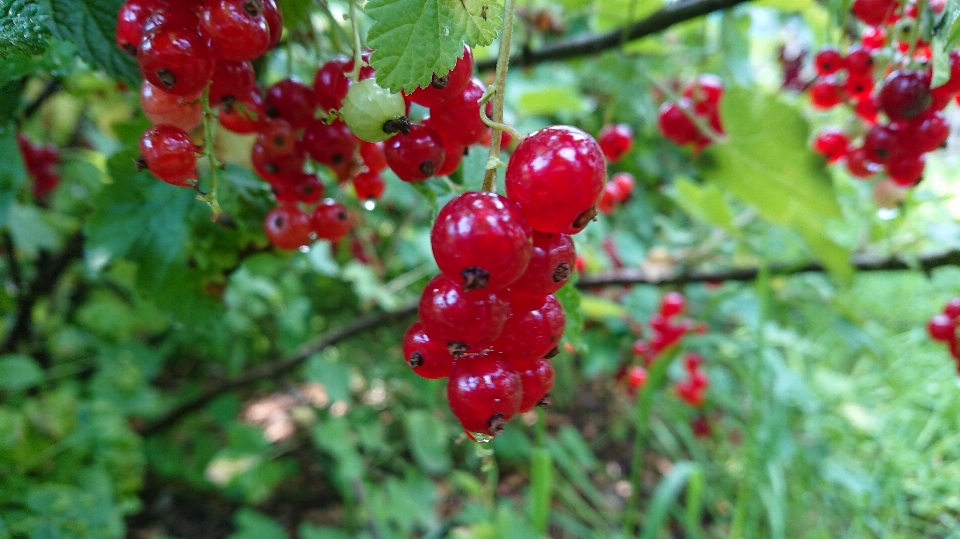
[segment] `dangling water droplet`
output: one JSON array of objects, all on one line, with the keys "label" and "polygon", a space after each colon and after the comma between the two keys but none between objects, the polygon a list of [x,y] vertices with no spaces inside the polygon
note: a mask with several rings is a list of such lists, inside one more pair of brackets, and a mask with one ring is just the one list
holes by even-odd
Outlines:
[{"label": "dangling water droplet", "polygon": [[364,202],[363,205],[364,208],[369,211],[373,210],[376,206],[376,202],[371,199]]},{"label": "dangling water droplet", "polygon": [[482,433],[476,432],[470,432],[471,436],[474,438],[477,443],[485,444],[491,442],[494,438],[494,436]]},{"label": "dangling water droplet", "polygon": [[899,208],[878,208],[877,213],[877,217],[882,220],[891,220],[897,217],[900,212]]},{"label": "dangling water droplet", "polygon": [[310,246],[306,245],[303,245],[298,248],[298,250],[302,253],[309,253],[310,251]]}]

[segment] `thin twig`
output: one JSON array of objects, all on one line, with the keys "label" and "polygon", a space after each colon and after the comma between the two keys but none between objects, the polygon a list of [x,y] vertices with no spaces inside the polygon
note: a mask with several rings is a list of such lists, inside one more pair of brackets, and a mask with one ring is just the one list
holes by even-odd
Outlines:
[{"label": "thin twig", "polygon": [[[622,40],[634,40],[664,31],[674,25],[743,3],[750,0],[682,0],[665,7],[645,18],[631,25],[600,34],[589,34],[577,36],[542,47],[536,50],[525,51],[512,57],[510,61],[519,66],[525,66],[589,55],[620,47]],[[496,61],[492,59],[477,63],[477,68],[482,71],[493,69]]]},{"label": "thin twig", "polygon": [[483,181],[482,190],[488,192],[495,191],[496,170],[503,164],[499,159],[502,137],[503,115],[505,96],[505,86],[510,58],[510,49],[515,9],[515,0],[505,0],[503,26],[500,37],[499,52],[497,61],[493,94],[493,114],[492,123],[495,127],[492,134],[489,156]]},{"label": "thin twig", "polygon": [[18,125],[22,123],[33,116],[47,100],[55,94],[63,87],[60,78],[55,78],[48,81],[38,96],[26,106],[21,114],[18,118]]}]

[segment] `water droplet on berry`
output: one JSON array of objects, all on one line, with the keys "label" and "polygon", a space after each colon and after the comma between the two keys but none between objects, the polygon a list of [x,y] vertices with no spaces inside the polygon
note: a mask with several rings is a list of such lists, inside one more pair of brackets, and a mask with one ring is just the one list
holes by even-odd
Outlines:
[{"label": "water droplet on berry", "polygon": [[309,253],[310,251],[310,247],[307,245],[303,245],[299,247],[298,250],[303,253]]},{"label": "water droplet on berry", "polygon": [[[470,434],[474,439],[478,443],[485,444],[491,442],[495,438],[494,436],[478,432],[471,432]],[[960,385],[960,379],[958,379],[958,385]]]}]

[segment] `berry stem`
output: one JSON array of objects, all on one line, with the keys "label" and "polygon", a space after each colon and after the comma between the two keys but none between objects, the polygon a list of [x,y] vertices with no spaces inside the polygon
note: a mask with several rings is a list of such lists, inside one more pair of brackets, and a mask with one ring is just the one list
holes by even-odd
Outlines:
[{"label": "berry stem", "polygon": [[523,138],[520,133],[516,129],[509,125],[501,122],[497,122],[487,116],[484,105],[495,95],[495,89],[489,89],[480,101],[481,106],[480,111],[481,118],[485,124],[495,130],[506,131],[513,139],[518,141]]},{"label": "berry stem", "polygon": [[204,145],[203,150],[209,161],[210,175],[210,189],[208,193],[204,195],[198,195],[197,199],[206,203],[209,205],[213,213],[211,220],[216,222],[222,211],[217,199],[218,175],[218,171],[222,166],[214,154],[213,125],[213,119],[216,113],[210,106],[209,98],[210,84],[204,90],[201,100],[204,114],[203,116]]},{"label": "berry stem", "polygon": [[361,41],[356,12],[356,0],[350,0],[349,14],[351,21],[353,36],[353,46],[354,66],[349,76],[354,83],[359,81],[360,74],[363,63]]},{"label": "berry stem", "polygon": [[[510,56],[510,44],[512,35],[515,6],[515,0],[505,0],[505,10],[504,21],[500,39],[498,60],[497,60],[493,93],[494,105],[492,125],[503,126],[503,114],[506,78]],[[483,182],[482,191],[495,192],[495,184],[496,170],[501,164],[499,159],[502,137],[502,128],[494,127],[491,140],[490,153]],[[510,134],[514,136],[515,131]],[[483,111],[481,106],[481,115]]]}]

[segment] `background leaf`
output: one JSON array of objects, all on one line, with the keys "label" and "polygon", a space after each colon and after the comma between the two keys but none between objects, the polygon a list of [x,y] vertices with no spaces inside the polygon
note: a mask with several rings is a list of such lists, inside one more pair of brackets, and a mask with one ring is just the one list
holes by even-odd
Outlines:
[{"label": "background leaf", "polygon": [[50,25],[54,35],[60,39],[74,43],[77,48],[77,53],[82,59],[95,68],[102,69],[110,76],[125,83],[132,88],[138,87],[140,79],[139,72],[135,61],[120,50],[115,43],[116,16],[124,0],[44,0],[50,15]]}]

